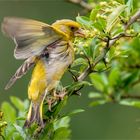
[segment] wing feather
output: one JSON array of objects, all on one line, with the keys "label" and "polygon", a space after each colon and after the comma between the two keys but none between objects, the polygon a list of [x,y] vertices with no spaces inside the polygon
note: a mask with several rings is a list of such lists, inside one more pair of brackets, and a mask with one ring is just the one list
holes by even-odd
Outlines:
[{"label": "wing feather", "polygon": [[15,52],[14,50],[14,55],[16,59],[25,59],[36,55],[40,55],[45,48],[57,40],[58,40],[65,36],[64,35],[62,32],[47,24],[34,20],[21,18],[7,17],[3,19],[2,26],[2,31],[8,36],[13,39],[16,45]]},{"label": "wing feather", "polygon": [[29,58],[25,61],[24,62],[17,70],[13,76],[11,78],[7,84],[5,88],[6,90],[10,88],[16,81],[16,80],[20,78],[27,73],[28,70],[33,66],[34,66],[35,63],[38,58],[36,57],[32,57],[30,58]]}]

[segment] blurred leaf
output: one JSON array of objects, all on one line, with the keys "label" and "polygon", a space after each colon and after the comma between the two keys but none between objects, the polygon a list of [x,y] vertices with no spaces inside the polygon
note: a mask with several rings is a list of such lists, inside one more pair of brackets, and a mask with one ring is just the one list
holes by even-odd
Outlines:
[{"label": "blurred leaf", "polygon": [[30,103],[28,99],[24,100],[24,107],[26,111],[29,107]]},{"label": "blurred leaf", "polygon": [[134,72],[127,74],[129,75],[124,75],[124,77],[122,77],[123,79],[122,78],[124,86],[126,89],[131,83],[132,85],[132,82],[136,81],[139,77],[139,71],[134,71]]},{"label": "blurred leaf", "polygon": [[121,27],[117,27],[112,30],[112,36],[117,36],[119,34],[124,32],[124,30],[123,26],[119,26]]},{"label": "blurred leaf", "polygon": [[4,117],[7,122],[11,122],[14,123],[16,119],[16,111],[12,106],[12,105],[7,102],[3,102],[1,108],[4,114]]},{"label": "blurred leaf", "polygon": [[84,16],[77,16],[76,19],[77,22],[81,24],[81,25],[85,27],[90,28],[92,27],[92,23],[88,17]]},{"label": "blurred leaf", "polygon": [[52,140],[69,140],[69,139],[71,132],[68,128],[64,127],[60,127],[62,128],[58,128],[55,132]]},{"label": "blurred leaf", "polygon": [[107,22],[106,24],[106,19],[100,18],[98,18],[98,22],[101,26],[103,31],[104,29],[105,31],[106,26]]},{"label": "blurred leaf", "polygon": [[96,106],[105,104],[107,101],[102,99],[103,100],[99,99],[101,100],[97,100],[90,103],[90,106]]},{"label": "blurred leaf", "polygon": [[140,23],[136,22],[134,23],[133,24],[133,28],[135,33],[140,33]]},{"label": "blurred leaf", "polygon": [[133,0],[128,0],[126,4],[127,8],[126,6],[126,12],[127,16],[130,16],[132,11],[133,11]]},{"label": "blurred leaf", "polygon": [[18,132],[14,132],[12,136],[12,139],[15,140],[26,140],[24,139],[20,136]]},{"label": "blurred leaf", "polygon": [[101,93],[95,92],[90,92],[88,95],[89,98],[102,98],[103,97]]},{"label": "blurred leaf", "polygon": [[94,86],[94,87],[100,91],[103,91],[104,89],[104,84],[102,80],[102,77],[98,74],[90,74],[90,79]]},{"label": "blurred leaf", "polygon": [[81,58],[76,59],[71,66],[72,67],[78,66],[81,65],[87,65],[87,61],[83,58],[79,57]]},{"label": "blurred leaf", "polygon": [[116,84],[121,80],[120,77],[120,73],[119,69],[115,67],[116,68],[112,68],[110,73],[109,76],[109,84],[112,86],[118,85]]},{"label": "blurred leaf", "polygon": [[17,117],[16,120],[24,120],[25,122],[26,117]]},{"label": "blurred leaf", "polygon": [[12,140],[10,139],[14,136],[13,135],[15,132],[16,131],[13,125],[14,124],[9,123],[8,124],[5,130],[4,136],[6,140]]},{"label": "blurred leaf", "polygon": [[110,31],[114,25],[115,25],[117,20],[121,13],[125,10],[126,6],[127,5],[122,5],[120,6],[119,6],[113,10],[113,12],[109,15],[107,19],[107,23],[106,32],[110,32]]},{"label": "blurred leaf", "polygon": [[80,86],[85,86],[86,85],[91,86],[92,84],[90,82],[86,81],[79,81],[81,82],[77,82],[70,85],[68,90],[78,90],[78,89],[82,87]]},{"label": "blurred leaf", "polygon": [[[140,44],[140,38],[139,37],[135,37],[130,44],[131,48],[131,51],[135,51],[139,56],[140,54],[140,46],[139,48]],[[132,47],[133,47],[133,48],[132,49]],[[135,57],[136,57],[136,56],[135,55]]]},{"label": "blurred leaf", "polygon": [[63,115],[62,117],[65,116],[70,116],[86,111],[83,109],[76,109],[72,111]]},{"label": "blurred leaf", "polygon": [[1,129],[7,126],[7,122],[5,121],[0,121],[0,131],[1,133]]},{"label": "blurred leaf", "polygon": [[104,62],[101,62],[97,64],[94,69],[99,72],[105,70],[103,69],[107,69],[107,68]]},{"label": "blurred leaf", "polygon": [[90,20],[94,21],[96,18],[97,14],[101,7],[98,5],[94,8],[93,8],[90,14]]},{"label": "blurred leaf", "polygon": [[127,99],[123,99],[125,100],[121,100],[119,103],[122,105],[124,105],[136,107],[140,108],[140,101],[139,100]]},{"label": "blurred leaf", "polygon": [[11,101],[14,105],[19,111],[23,111],[24,109],[24,105],[22,101],[18,98],[13,96],[11,96],[10,99]]},{"label": "blurred leaf", "polygon": [[95,58],[99,53],[100,52],[99,49],[100,46],[97,44],[97,40],[99,39],[95,38],[92,40],[91,47],[92,45],[92,53],[93,51],[92,56],[94,61]]},{"label": "blurred leaf", "polygon": [[15,124],[14,125],[15,129],[16,127],[17,132],[19,132],[20,136],[25,140],[26,140],[26,135],[22,127]]},{"label": "blurred leaf", "polygon": [[94,28],[95,28],[101,32],[105,32],[104,31],[106,27],[106,20],[102,18],[98,18],[98,20],[97,21],[93,23]]},{"label": "blurred leaf", "polygon": [[68,116],[64,116],[66,117],[62,117],[62,118],[57,120],[57,121],[54,122],[54,130],[56,130],[61,127],[63,127],[68,128],[69,126],[70,121],[70,117]]},{"label": "blurred leaf", "polygon": [[109,63],[113,58],[117,55],[115,55],[116,49],[113,45],[111,48],[110,46],[110,49],[107,54],[106,57]]}]

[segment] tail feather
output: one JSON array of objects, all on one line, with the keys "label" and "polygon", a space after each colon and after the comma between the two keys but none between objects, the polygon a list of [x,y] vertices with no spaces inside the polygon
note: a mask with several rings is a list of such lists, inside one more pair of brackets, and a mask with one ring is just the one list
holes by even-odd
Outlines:
[{"label": "tail feather", "polygon": [[37,104],[32,102],[30,106],[26,121],[25,122],[24,127],[30,127],[33,122],[34,124],[34,122],[38,124],[39,126],[44,127],[44,124],[42,114],[42,105],[38,103]]},{"label": "tail feather", "polygon": [[36,123],[43,128],[45,124],[44,125],[43,118],[43,110],[42,112],[43,108],[43,104],[47,93],[47,89],[44,94],[41,95],[43,96],[40,96],[39,102],[34,103],[36,102],[31,102],[31,103],[27,117],[27,118],[25,122],[24,127],[30,127],[32,123],[36,122],[34,123]]}]

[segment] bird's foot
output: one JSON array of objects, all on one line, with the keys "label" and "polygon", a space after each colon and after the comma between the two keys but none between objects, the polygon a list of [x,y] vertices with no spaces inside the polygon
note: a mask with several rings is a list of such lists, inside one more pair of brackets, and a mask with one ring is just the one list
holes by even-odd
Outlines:
[{"label": "bird's foot", "polygon": [[58,93],[57,94],[55,90],[53,93],[54,97],[57,99],[63,100],[66,94],[66,92],[64,90]]},{"label": "bird's foot", "polygon": [[54,99],[52,98],[47,98],[46,101],[48,105],[48,110],[51,111],[52,105],[54,103]]}]

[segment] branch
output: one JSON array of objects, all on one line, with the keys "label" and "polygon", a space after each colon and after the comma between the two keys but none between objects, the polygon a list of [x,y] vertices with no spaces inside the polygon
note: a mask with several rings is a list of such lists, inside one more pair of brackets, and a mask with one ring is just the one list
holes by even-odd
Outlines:
[{"label": "branch", "polygon": [[139,19],[140,19],[140,8],[129,20],[125,26],[125,30],[127,30],[129,27],[131,25]]},{"label": "branch", "polygon": [[135,99],[140,99],[140,96],[138,95],[123,95],[122,94],[121,99],[130,99],[128,98]]},{"label": "branch", "polygon": [[88,11],[91,11],[93,8],[91,5],[82,0],[66,0],[69,2],[79,5]]},{"label": "branch", "polygon": [[[85,79],[93,70],[92,70],[97,64],[98,63],[102,60],[103,60],[110,47],[115,44],[116,41],[123,37],[133,37],[124,33],[120,33],[120,34],[113,38],[112,39],[108,38],[107,37],[106,43],[107,41],[106,47],[103,48],[101,55],[100,54],[92,65],[92,67],[88,66],[81,75],[77,78],[79,82],[80,81],[81,81]],[[138,11],[130,18],[125,27],[125,32],[129,27],[129,26],[135,22],[135,20],[136,22],[139,17],[140,19],[140,10]]]}]

